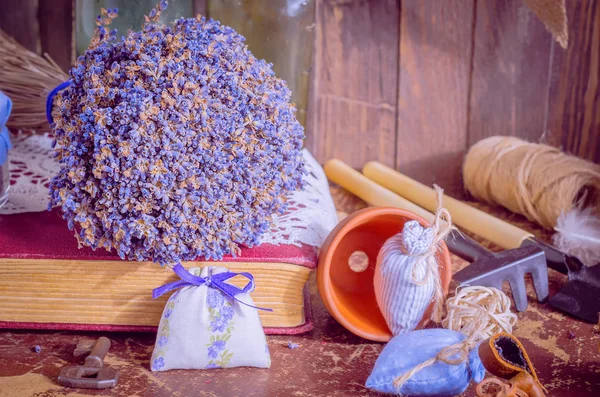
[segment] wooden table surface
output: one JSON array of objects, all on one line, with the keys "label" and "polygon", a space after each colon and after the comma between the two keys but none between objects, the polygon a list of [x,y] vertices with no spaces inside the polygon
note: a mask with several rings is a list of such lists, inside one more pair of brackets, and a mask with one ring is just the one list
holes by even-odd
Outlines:
[{"label": "wooden table surface", "polygon": [[[96,391],[62,388],[55,383],[61,367],[76,363],[72,351],[79,340],[97,338],[100,334],[80,332],[46,332],[0,331],[0,396],[93,396],[97,395],[150,396],[301,396],[377,396],[363,386],[383,345],[358,338],[341,327],[326,311],[319,297],[313,275],[310,282],[316,329],[306,334],[292,337],[269,335],[268,340],[272,358],[272,366],[269,370],[245,368],[214,370],[182,370],[154,373],[149,370],[149,362],[155,338],[154,334],[128,333],[113,333],[108,335],[113,344],[105,362],[121,370],[120,384],[112,390]],[[553,310],[547,305],[537,304],[530,284],[528,288],[529,304],[527,311],[518,314],[519,319],[514,333],[524,344],[537,370],[541,381],[547,388],[550,396],[600,396],[600,336],[592,325],[575,320]],[[338,209],[349,213],[366,205],[338,188],[331,188]],[[550,270],[550,293],[555,293],[566,279],[563,275]],[[517,217],[502,213],[509,220],[534,230],[531,225]],[[465,265],[463,261],[453,257],[453,267],[457,269]],[[288,349],[288,341],[299,344],[298,349]],[[41,346],[41,353],[36,353],[31,350],[36,345]],[[474,396],[473,386],[463,396]]]}]

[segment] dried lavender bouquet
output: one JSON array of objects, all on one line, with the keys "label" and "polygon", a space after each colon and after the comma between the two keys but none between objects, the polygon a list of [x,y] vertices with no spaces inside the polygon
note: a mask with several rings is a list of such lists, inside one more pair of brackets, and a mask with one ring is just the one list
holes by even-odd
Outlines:
[{"label": "dried lavender bouquet", "polygon": [[177,20],[167,27],[156,22],[168,3],[163,1],[147,17],[142,32],[129,32],[119,41],[107,27],[117,15],[117,10],[103,10],[97,21],[97,30],[88,50],[79,58],[70,72],[69,87],[57,93],[54,130],[57,156],[62,168],[50,184],[51,206],[60,205],[65,218],[81,244],[95,248],[115,249],[122,258],[142,261],[149,260],[168,265],[200,257],[216,259],[238,251],[240,245],[253,246],[270,226],[274,215],[286,211],[286,194],[303,187],[304,166],[301,153],[304,135],[303,129],[296,119],[294,105],[289,103],[290,92],[284,81],[275,77],[270,64],[255,58],[244,44],[244,38],[228,27],[202,17]]}]

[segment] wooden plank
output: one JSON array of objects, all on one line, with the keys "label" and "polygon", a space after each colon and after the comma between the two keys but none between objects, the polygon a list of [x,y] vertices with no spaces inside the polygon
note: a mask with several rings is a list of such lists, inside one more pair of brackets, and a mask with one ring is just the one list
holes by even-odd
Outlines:
[{"label": "wooden plank", "polygon": [[552,38],[543,25],[529,9],[522,0],[478,0],[476,8],[476,14],[472,84],[470,103],[469,136],[469,145],[492,135],[506,135],[517,136],[533,141],[539,141],[544,132],[547,106],[550,54]]},{"label": "wooden plank", "polygon": [[198,15],[199,14],[205,16],[207,15],[207,0],[194,0],[193,3],[193,11],[194,15]]},{"label": "wooden plank", "polygon": [[73,4],[74,0],[39,0],[39,5],[38,16],[42,54],[47,52],[52,58],[63,70],[68,71],[71,67],[72,62],[73,32]]},{"label": "wooden plank", "polygon": [[38,52],[40,48],[38,38],[37,4],[38,0],[12,0],[8,2],[3,1],[1,6],[0,19],[0,28],[13,37],[22,45],[31,51]]},{"label": "wooden plank", "polygon": [[396,168],[427,185],[438,183],[452,196],[462,193],[461,163],[467,144],[467,112],[468,108],[474,10],[474,0],[453,0],[441,2],[426,2],[418,0],[403,0],[401,6],[400,41],[400,63]]},{"label": "wooden plank", "polygon": [[335,1],[317,0],[315,59],[315,83],[311,107],[313,120],[308,132],[307,145],[321,162],[336,156],[356,168],[362,167],[366,161],[375,159],[394,166],[398,60],[398,40],[399,6],[396,0],[363,1]]},{"label": "wooden plank", "polygon": [[569,45],[566,51],[562,50],[558,45],[554,45],[554,54],[552,68],[552,78],[550,90],[550,104],[548,118],[548,128],[555,142],[569,152],[590,160],[600,163],[600,6],[600,2],[593,0],[567,1],[567,13],[569,21]]}]

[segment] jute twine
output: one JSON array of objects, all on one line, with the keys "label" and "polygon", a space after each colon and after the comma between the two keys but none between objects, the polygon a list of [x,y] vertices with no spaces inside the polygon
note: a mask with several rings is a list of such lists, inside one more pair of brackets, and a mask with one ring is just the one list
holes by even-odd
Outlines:
[{"label": "jute twine", "polygon": [[466,189],[476,198],[486,202],[502,206],[550,229],[554,228],[560,215],[582,206],[595,208],[600,214],[600,166],[574,156],[568,155],[549,145],[531,143],[512,137],[494,136],[483,140],[472,146],[466,156],[463,168],[463,177]]},{"label": "jute twine", "polygon": [[512,333],[512,329],[517,320],[517,316],[510,312],[510,299],[499,289],[477,286],[459,288],[455,296],[446,301],[447,314],[442,323],[442,327],[463,333],[467,337],[462,341],[442,349],[436,356],[418,365],[394,380],[394,386],[398,391],[406,381],[423,369],[439,361],[451,365],[457,365],[466,361],[470,351],[482,341],[499,332]]},{"label": "jute twine", "polygon": [[445,328],[458,331],[468,336],[474,335],[478,338],[477,342],[484,340],[500,332],[511,333],[513,328],[517,321],[517,316],[510,311],[511,302],[508,296],[504,293],[496,288],[480,286],[471,286],[467,287],[459,288],[455,296],[446,301],[447,314],[441,324]]},{"label": "jute twine", "polygon": [[525,0],[525,2],[533,12],[542,22],[562,48],[566,49],[568,45],[568,22],[565,4],[565,0]]},{"label": "jute twine", "polygon": [[[437,194],[437,208],[434,221],[431,226],[433,237],[431,244],[427,251],[418,255],[422,259],[413,267],[412,278],[414,283],[421,286],[430,280],[434,280],[434,295],[435,303],[431,318],[435,322],[440,322],[443,316],[444,294],[439,271],[439,264],[437,258],[437,254],[441,244],[453,228],[449,211],[442,207],[443,191],[439,186],[435,185],[434,187]],[[417,274],[421,263],[424,263],[426,269],[424,277],[419,280]]]}]

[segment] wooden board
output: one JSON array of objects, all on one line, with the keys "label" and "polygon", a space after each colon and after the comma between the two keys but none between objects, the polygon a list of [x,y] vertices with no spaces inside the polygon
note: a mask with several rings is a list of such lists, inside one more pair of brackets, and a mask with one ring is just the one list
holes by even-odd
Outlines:
[{"label": "wooden board", "polygon": [[389,165],[394,165],[396,148],[395,142],[398,57],[398,38],[399,6],[396,0],[360,1],[333,1],[317,0],[314,89],[311,108],[312,116],[308,131],[307,146],[321,162],[334,157],[340,157],[354,167],[361,167],[366,161],[377,159]]},{"label": "wooden board", "polygon": [[194,15],[196,15],[200,14],[204,16],[206,15],[207,7],[207,0],[193,0]]},{"label": "wooden board", "polygon": [[569,22],[569,45],[566,51],[554,44],[551,87],[549,99],[550,103],[548,119],[548,128],[555,143],[561,146],[567,151],[579,156],[600,163],[600,2],[593,0],[580,0],[578,1],[567,1],[567,11]]},{"label": "wooden board", "polygon": [[427,185],[438,183],[451,195],[457,195],[462,191],[461,164],[467,145],[467,114],[472,48],[474,0],[454,0],[437,3],[417,0],[403,0],[401,11],[399,88],[396,168]]},{"label": "wooden board", "polygon": [[[566,52],[555,44],[551,35],[522,0],[309,0],[316,4],[314,54],[308,113],[306,145],[321,162],[336,156],[358,169],[368,160],[378,160],[395,167],[427,184],[438,183],[453,195],[461,194],[460,165],[464,148],[485,137],[493,135],[512,135],[533,141],[545,141],[585,158],[600,162],[600,3],[595,0],[566,0],[569,23],[570,46]],[[28,48],[38,52],[46,51],[67,70],[71,49],[73,0],[17,0],[3,2],[0,26]],[[196,12],[204,13],[208,0],[193,0]]]},{"label": "wooden board", "polygon": [[469,113],[469,145],[492,135],[508,135],[520,137],[538,142],[544,133],[547,108],[549,68],[552,35],[546,31],[544,26],[521,0],[478,0],[476,8],[476,23],[474,37],[472,84]]},{"label": "wooden board", "polygon": [[72,63],[72,50],[74,38],[73,31],[73,6],[74,0],[39,0],[39,23],[41,47],[41,54],[47,53],[51,55],[52,59],[65,71],[70,70]]},{"label": "wooden board", "polygon": [[[7,2],[2,0],[0,15],[0,28],[9,35],[14,37],[18,42],[28,49],[35,52],[39,52],[39,29],[37,15],[38,8],[37,6],[38,0],[10,0]],[[39,0],[43,2],[51,0]]]}]

